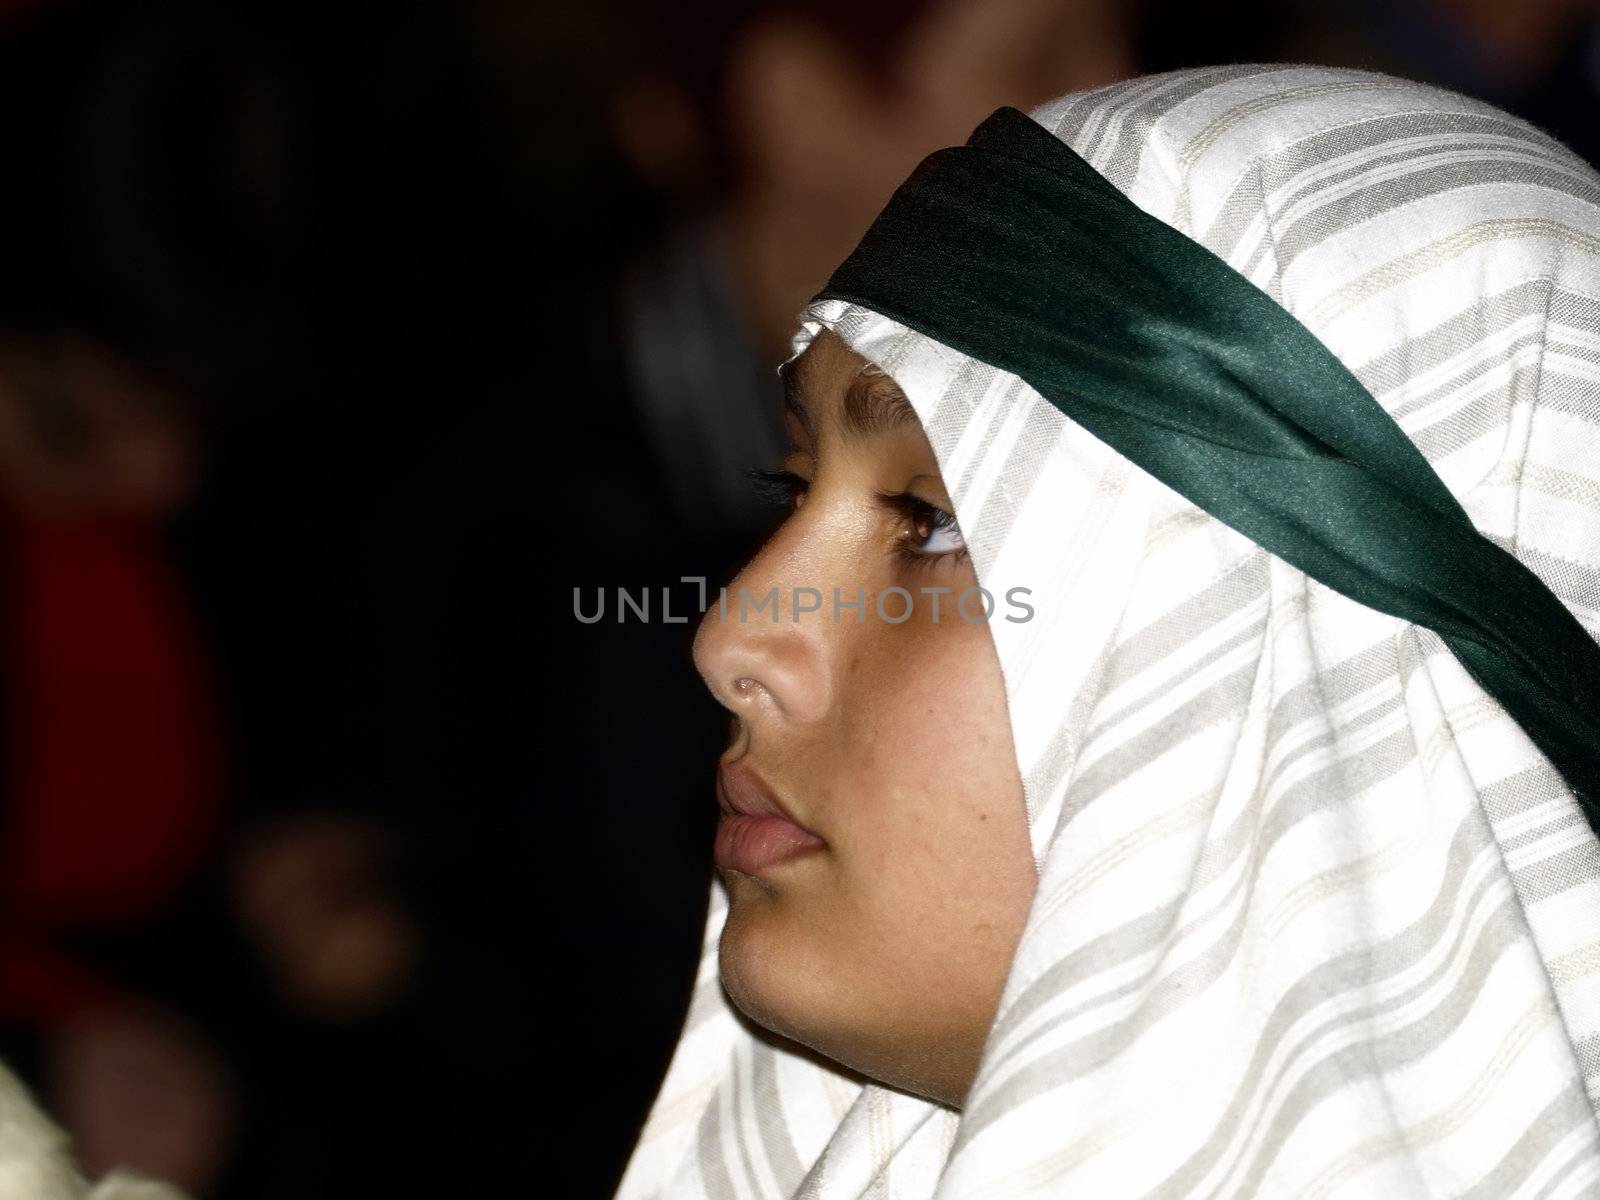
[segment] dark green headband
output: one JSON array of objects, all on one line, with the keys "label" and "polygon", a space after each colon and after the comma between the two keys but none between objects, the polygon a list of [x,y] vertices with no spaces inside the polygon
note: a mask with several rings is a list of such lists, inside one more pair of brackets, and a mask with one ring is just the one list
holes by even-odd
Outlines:
[{"label": "dark green headband", "polygon": [[1212,515],[1327,586],[1361,603],[1436,631],[1468,671],[1519,723],[1577,794],[1591,825],[1600,831],[1600,648],[1537,576],[1480,533],[1413,443],[1342,362],[1283,307],[1210,251],[1139,208],[1066,145],[1014,108],[996,111],[963,146],[930,155],[902,187],[819,296],[855,302],[1026,381],[1062,413]]}]

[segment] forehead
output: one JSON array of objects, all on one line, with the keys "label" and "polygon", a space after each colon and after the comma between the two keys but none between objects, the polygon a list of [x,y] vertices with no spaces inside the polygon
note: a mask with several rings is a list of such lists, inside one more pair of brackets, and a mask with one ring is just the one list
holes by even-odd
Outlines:
[{"label": "forehead", "polygon": [[783,372],[786,408],[813,437],[821,426],[833,427],[851,441],[865,441],[877,435],[908,427],[921,429],[914,410],[896,382],[830,332],[825,330]]}]

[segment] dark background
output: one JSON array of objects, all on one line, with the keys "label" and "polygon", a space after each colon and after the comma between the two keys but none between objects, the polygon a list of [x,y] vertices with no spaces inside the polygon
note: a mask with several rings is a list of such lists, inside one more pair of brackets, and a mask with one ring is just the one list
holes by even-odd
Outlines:
[{"label": "dark background", "polygon": [[71,1131],[92,1171],[132,1165],[221,1200],[470,1194],[609,1195],[665,1065],[686,1003],[710,881],[711,767],[726,730],[688,661],[693,623],[575,620],[572,597],[672,587],[675,612],[693,611],[692,575],[725,581],[774,519],[742,479],[776,453],[774,376],[791,317],[922,153],[960,140],[988,111],[1155,69],[1264,59],[1360,65],[1443,83],[1521,112],[1594,161],[1600,153],[1600,24],[1589,0],[916,1],[289,4],[0,0],[0,1051]]}]

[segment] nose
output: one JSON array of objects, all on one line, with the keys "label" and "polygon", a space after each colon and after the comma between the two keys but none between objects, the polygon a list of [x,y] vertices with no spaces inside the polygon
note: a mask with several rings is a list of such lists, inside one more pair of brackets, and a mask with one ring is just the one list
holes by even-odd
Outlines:
[{"label": "nose", "polygon": [[696,633],[693,661],[717,701],[747,723],[769,720],[802,726],[820,720],[831,707],[829,588],[797,582],[794,571],[773,570],[764,551],[721,593],[721,601],[710,605]]}]

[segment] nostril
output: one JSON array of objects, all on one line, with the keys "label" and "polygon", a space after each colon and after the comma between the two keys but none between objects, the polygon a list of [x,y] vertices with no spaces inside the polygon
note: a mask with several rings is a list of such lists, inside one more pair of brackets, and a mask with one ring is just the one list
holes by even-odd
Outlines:
[{"label": "nostril", "polygon": [[805,723],[815,719],[827,708],[828,683],[824,647],[815,644],[819,639],[804,637],[804,631],[780,631],[777,635],[728,637],[709,635],[697,646],[696,662],[706,686],[718,704],[747,719],[769,717],[776,720]]}]

